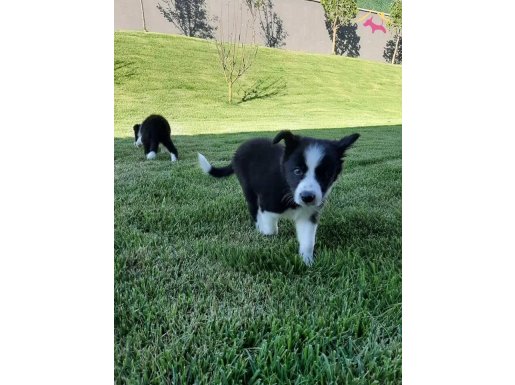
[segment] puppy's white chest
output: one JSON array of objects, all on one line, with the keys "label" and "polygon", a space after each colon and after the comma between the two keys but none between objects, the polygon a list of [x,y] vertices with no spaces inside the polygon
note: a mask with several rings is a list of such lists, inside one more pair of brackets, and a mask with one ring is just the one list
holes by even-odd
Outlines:
[{"label": "puppy's white chest", "polygon": [[292,209],[288,209],[284,212],[279,215],[283,218],[286,218],[295,221],[302,219],[307,219],[311,217],[317,210],[313,207],[298,207],[300,208]]}]

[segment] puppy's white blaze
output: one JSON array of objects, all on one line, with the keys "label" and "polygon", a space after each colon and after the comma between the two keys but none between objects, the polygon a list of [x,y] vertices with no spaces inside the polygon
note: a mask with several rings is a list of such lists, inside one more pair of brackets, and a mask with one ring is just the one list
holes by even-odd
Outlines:
[{"label": "puppy's white blaze", "polygon": [[257,215],[256,226],[261,233],[265,235],[274,235],[278,233],[278,222],[280,214],[270,212],[259,209]]},{"label": "puppy's white blaze", "polygon": [[147,160],[152,160],[156,158],[156,153],[154,151],[150,151],[147,155],[147,157],[146,155]]},{"label": "puppy's white blaze", "polygon": [[143,144],[142,141],[142,137],[143,136],[139,135],[137,141],[135,143],[136,146],[139,147]]},{"label": "puppy's white blaze", "polygon": [[177,161],[177,160],[176,156],[172,153],[170,153],[171,155],[171,161],[173,162]]},{"label": "puppy's white blaze", "polygon": [[322,191],[320,185],[316,179],[315,170],[321,161],[325,154],[324,150],[321,146],[315,145],[309,145],[304,152],[304,158],[307,169],[304,177],[297,187],[294,194],[294,199],[296,203],[302,206],[305,205],[300,196],[303,191],[315,193],[315,200],[314,204],[317,206],[321,204],[322,200]]},{"label": "puppy's white blaze", "polygon": [[199,164],[204,173],[209,174],[209,171],[210,173],[212,167],[211,165],[206,158],[202,154],[198,153],[198,158]]},{"label": "puppy's white blaze", "polygon": [[304,263],[307,265],[311,265],[313,262],[313,252],[314,248],[317,225],[313,223],[308,219],[300,219],[295,222],[297,239],[299,243],[299,253],[303,259]]}]

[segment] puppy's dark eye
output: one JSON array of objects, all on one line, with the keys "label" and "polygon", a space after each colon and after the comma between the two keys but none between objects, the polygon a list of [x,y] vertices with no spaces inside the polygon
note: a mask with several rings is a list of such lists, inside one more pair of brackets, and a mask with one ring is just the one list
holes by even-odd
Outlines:
[{"label": "puppy's dark eye", "polygon": [[298,167],[294,169],[293,172],[295,175],[299,176],[303,174],[302,170],[300,170],[302,169]]}]

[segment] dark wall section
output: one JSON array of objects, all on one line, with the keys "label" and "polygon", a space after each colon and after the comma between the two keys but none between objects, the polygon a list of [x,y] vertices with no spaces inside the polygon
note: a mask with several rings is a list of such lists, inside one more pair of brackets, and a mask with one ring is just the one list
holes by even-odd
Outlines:
[{"label": "dark wall section", "polygon": [[[291,50],[327,54],[332,52],[332,34],[326,23],[323,7],[317,0],[265,0],[266,7],[255,16],[256,39],[259,44]],[[223,32],[226,36],[234,21],[240,22],[249,27],[251,18],[245,5],[245,0],[177,0],[168,2],[169,7],[166,0],[143,0],[147,31],[184,35],[190,33],[199,37],[213,36],[219,38]],[[383,62],[390,62],[396,38],[386,25],[385,16],[374,12],[360,10],[352,25],[340,30],[337,46],[337,54]],[[114,30],[143,30],[143,26],[140,0],[115,0],[114,5],[115,9]],[[189,18],[181,23],[173,22],[169,17]],[[192,14],[191,10],[198,10],[200,7],[206,11]],[[251,42],[252,35],[248,32],[246,41]],[[190,28],[197,25],[202,27],[200,29]],[[207,30],[209,34],[201,34]]]}]

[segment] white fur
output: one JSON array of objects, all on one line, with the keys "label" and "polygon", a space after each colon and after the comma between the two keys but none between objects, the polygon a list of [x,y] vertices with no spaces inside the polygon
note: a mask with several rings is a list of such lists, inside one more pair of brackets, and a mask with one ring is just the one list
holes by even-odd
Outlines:
[{"label": "white fur", "polygon": [[156,153],[154,151],[150,151],[147,155],[147,157],[146,155],[147,160],[152,160],[156,158]]},{"label": "white fur", "polygon": [[173,162],[177,161],[177,160],[176,156],[172,153],[170,153],[171,157],[171,161]]},{"label": "white fur", "polygon": [[302,219],[308,219],[317,211],[318,211],[316,207],[314,206],[302,206],[295,209],[288,209],[284,212],[280,214],[281,218],[286,218],[295,221]]},{"label": "white fur", "polygon": [[211,170],[212,166],[211,165],[208,161],[202,154],[198,153],[198,158],[199,164],[203,171],[208,175]]},{"label": "white fur", "polygon": [[136,142],[135,141],[135,146],[138,147],[142,146],[143,142],[142,144],[142,136],[140,135],[138,135],[138,138]]},{"label": "white fur", "polygon": [[317,224],[312,223],[309,219],[302,218],[295,222],[296,229],[297,239],[299,243],[299,253],[303,259],[304,263],[309,266],[313,264],[313,252],[315,243],[315,239],[317,227]]},{"label": "white fur", "polygon": [[301,207],[296,209],[289,209],[281,215],[295,221],[297,239],[299,243],[299,253],[306,265],[311,265],[313,262],[313,253],[315,242],[317,226],[316,224],[312,223],[311,218],[318,210],[313,206],[309,206],[305,207]]},{"label": "white fur", "polygon": [[297,187],[294,194],[294,201],[301,206],[306,206],[306,203],[303,202],[300,196],[302,192],[312,192],[315,196],[314,205],[317,206],[321,204],[322,200],[322,191],[320,185],[316,179],[315,170],[324,156],[324,150],[321,146],[315,145],[311,145],[304,151],[304,157],[307,168],[304,177]]},{"label": "white fur", "polygon": [[278,222],[280,218],[286,218],[295,221],[297,239],[299,243],[299,253],[306,265],[311,265],[314,261],[313,256],[316,234],[317,224],[312,223],[310,218],[318,210],[313,206],[308,206],[295,209],[289,209],[280,214],[266,211],[263,211],[260,207],[257,214],[256,226],[259,232],[265,235],[273,235],[278,234]]},{"label": "white fur", "polygon": [[262,234],[267,235],[274,235],[278,233],[278,222],[281,215],[279,214],[266,211],[259,209],[257,215],[256,225],[258,229]]}]

